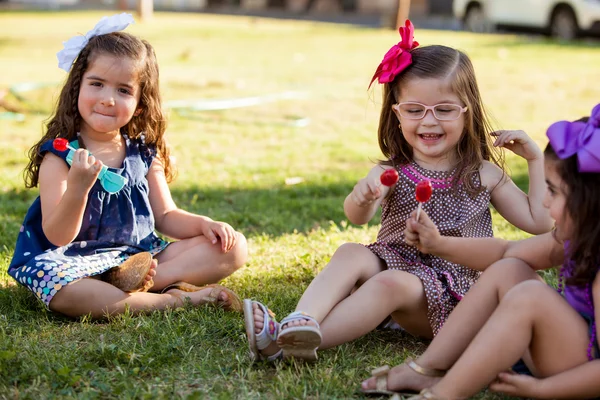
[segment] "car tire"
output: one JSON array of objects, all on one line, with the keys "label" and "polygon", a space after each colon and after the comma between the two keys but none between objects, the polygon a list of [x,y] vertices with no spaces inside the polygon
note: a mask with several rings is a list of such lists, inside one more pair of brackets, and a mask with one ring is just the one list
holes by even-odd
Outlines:
[{"label": "car tire", "polygon": [[471,3],[466,10],[463,22],[464,29],[471,32],[483,33],[488,31],[487,21],[486,21],[482,6],[476,3]]},{"label": "car tire", "polygon": [[556,9],[552,15],[549,26],[549,34],[554,38],[568,41],[576,38],[579,33],[579,29],[575,15],[571,8],[563,6]]}]

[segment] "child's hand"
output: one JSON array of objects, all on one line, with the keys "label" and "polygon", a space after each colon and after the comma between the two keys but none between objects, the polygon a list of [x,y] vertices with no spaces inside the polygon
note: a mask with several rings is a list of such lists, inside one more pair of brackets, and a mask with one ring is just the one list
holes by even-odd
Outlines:
[{"label": "child's hand", "polygon": [[94,184],[103,166],[102,162],[98,160],[85,149],[78,149],[73,155],[72,164],[68,173],[67,182],[68,187],[72,188],[86,195],[87,195]]},{"label": "child's hand", "polygon": [[425,211],[421,210],[419,221],[416,221],[416,215],[417,211],[416,210],[411,213],[411,217],[406,222],[406,227],[404,232],[405,236],[405,241],[408,245],[415,246],[421,253],[428,254],[436,247],[441,236],[440,235],[437,227],[430,219]]},{"label": "child's hand", "polygon": [[495,381],[491,383],[489,387],[492,391],[506,394],[511,396],[525,398],[544,398],[543,387],[543,380],[526,375],[522,375],[511,372],[502,372],[497,377]]},{"label": "child's hand", "polygon": [[237,240],[237,236],[235,230],[228,224],[223,222],[215,221],[210,221],[204,225],[203,234],[206,237],[214,244],[216,244],[220,238],[221,244],[221,248],[224,253],[226,253],[232,249],[235,245]]},{"label": "child's hand", "polygon": [[532,161],[538,159],[542,159],[543,153],[537,144],[522,130],[502,130],[491,133],[492,135],[497,137],[493,145],[497,147],[500,146],[506,148],[511,151],[520,156],[528,161]]},{"label": "child's hand", "polygon": [[351,197],[355,204],[360,207],[366,207],[371,206],[373,202],[380,198],[382,194],[379,184],[368,176],[358,181],[351,194]]}]

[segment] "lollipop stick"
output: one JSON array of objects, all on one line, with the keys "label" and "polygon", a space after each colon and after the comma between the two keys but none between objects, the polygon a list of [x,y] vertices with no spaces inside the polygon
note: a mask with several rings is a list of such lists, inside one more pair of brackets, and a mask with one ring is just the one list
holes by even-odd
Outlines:
[{"label": "lollipop stick", "polygon": [[416,220],[418,223],[420,214],[421,210],[421,207],[422,203],[420,202],[419,201],[418,206],[416,217]]}]

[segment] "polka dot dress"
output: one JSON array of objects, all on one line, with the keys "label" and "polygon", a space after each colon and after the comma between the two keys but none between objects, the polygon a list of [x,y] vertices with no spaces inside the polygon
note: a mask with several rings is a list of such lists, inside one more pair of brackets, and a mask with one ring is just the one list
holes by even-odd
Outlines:
[{"label": "polka dot dress", "polygon": [[[144,144],[143,139],[131,140],[124,135],[126,146],[126,155],[122,168],[110,168],[110,170],[127,178],[127,183],[119,192],[111,194],[105,191],[98,180],[90,191],[80,231],[74,241],[67,245],[58,247],[49,242],[42,229],[42,214],[40,198],[36,199],[29,209],[19,233],[13,258],[7,272],[20,284],[32,291],[47,307],[57,292],[67,285],[80,279],[100,274],[120,264],[131,255],[144,251],[157,254],[169,244],[157,236],[154,230],[154,220],[148,196],[149,190],[146,175],[156,152]],[[52,148],[52,141],[48,141],[41,146],[42,154],[49,151],[65,160],[68,151],[60,152]]]},{"label": "polka dot dress", "polygon": [[[387,268],[405,271],[418,276],[423,284],[428,304],[428,319],[436,336],[449,314],[479,277],[479,272],[434,256],[421,254],[416,248],[405,244],[404,239],[405,222],[418,205],[415,196],[415,185],[423,179],[430,179],[433,189],[431,199],[421,206],[437,226],[441,235],[461,237],[493,237],[491,214],[489,208],[490,194],[488,190],[483,191],[474,197],[468,195],[464,186],[453,187],[452,181],[455,171],[429,171],[414,162],[397,168],[400,178],[389,197],[382,204],[381,228],[376,242],[367,246],[372,252],[385,261]],[[480,185],[479,177],[476,173],[473,179],[476,188]]]}]

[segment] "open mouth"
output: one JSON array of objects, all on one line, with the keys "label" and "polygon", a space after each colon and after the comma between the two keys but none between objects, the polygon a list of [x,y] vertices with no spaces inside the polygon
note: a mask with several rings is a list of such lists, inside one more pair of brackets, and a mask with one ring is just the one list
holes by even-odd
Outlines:
[{"label": "open mouth", "polygon": [[435,141],[441,139],[443,136],[443,134],[433,134],[427,133],[429,134],[419,134],[419,136],[422,140],[427,141]]}]

